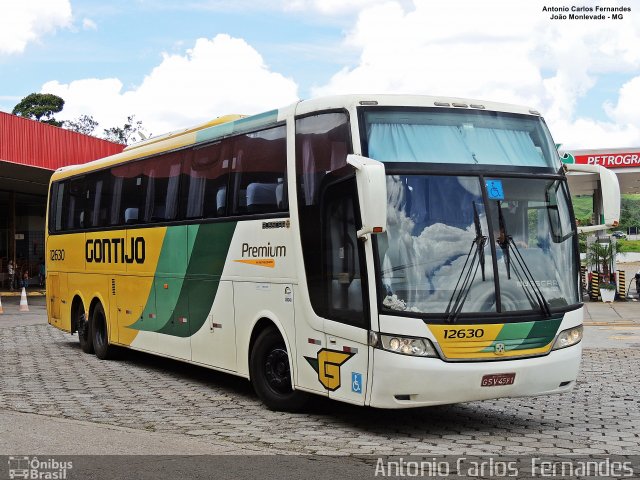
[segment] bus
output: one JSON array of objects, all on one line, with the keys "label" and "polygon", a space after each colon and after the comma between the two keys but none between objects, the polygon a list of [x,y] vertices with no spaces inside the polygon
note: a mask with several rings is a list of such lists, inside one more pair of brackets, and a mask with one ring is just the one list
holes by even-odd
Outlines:
[{"label": "bus", "polygon": [[566,177],[568,168],[598,175],[604,222],[612,226],[619,216],[619,193],[616,177],[598,166],[563,166],[542,116],[528,107],[451,98],[393,95],[346,95],[300,101],[287,107],[251,116],[226,116],[197,127],[146,140],[108,158],[57,170],[51,178],[47,216],[47,305],[50,325],[78,336],[81,350],[107,360],[122,346],[246,377],[268,409],[301,410],[311,393],[354,404],[387,409],[568,392],[575,384],[581,358],[583,310],[578,284],[578,238]]}]

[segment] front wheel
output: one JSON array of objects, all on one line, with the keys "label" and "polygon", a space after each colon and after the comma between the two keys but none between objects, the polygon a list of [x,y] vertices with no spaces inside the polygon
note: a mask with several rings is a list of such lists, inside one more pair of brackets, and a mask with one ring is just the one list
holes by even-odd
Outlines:
[{"label": "front wheel", "polygon": [[249,369],[252,384],[258,396],[269,409],[281,411],[300,411],[308,401],[308,395],[302,392],[293,390],[292,385],[290,365],[285,343],[279,332],[276,328],[270,328],[261,332],[255,342],[251,352]]},{"label": "front wheel", "polygon": [[113,351],[113,347],[109,345],[107,324],[106,317],[104,310],[101,304],[97,304],[92,313],[91,326],[91,335],[93,342],[93,346],[96,355],[99,359],[104,360],[111,358]]}]

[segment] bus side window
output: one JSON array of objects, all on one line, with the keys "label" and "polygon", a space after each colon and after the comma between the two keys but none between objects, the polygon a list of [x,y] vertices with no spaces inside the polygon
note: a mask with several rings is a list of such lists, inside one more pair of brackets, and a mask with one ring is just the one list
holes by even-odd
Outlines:
[{"label": "bus side window", "polygon": [[92,173],[87,175],[86,186],[85,227],[89,228],[94,227],[103,227],[108,225],[109,221],[112,191],[112,177],[109,169]]},{"label": "bus side window", "polygon": [[67,186],[63,201],[62,213],[63,217],[63,230],[75,230],[85,227],[84,220],[85,214],[84,210],[86,193],[85,188],[85,177],[71,179],[66,182]]},{"label": "bus side window", "polygon": [[121,179],[121,193],[118,199],[119,206],[118,211],[118,225],[132,225],[140,223],[144,220],[141,214],[144,210],[146,195],[146,189],[149,178],[144,176],[143,167],[143,162],[133,162],[133,163],[119,167],[114,168],[117,177]]},{"label": "bus side window", "polygon": [[232,140],[227,139],[222,141],[200,147],[196,147],[186,155],[183,165],[183,182],[181,203],[184,211],[183,216],[188,219],[201,218],[214,218],[226,215],[229,160]]},{"label": "bus side window", "polygon": [[54,232],[59,232],[63,231],[63,206],[64,194],[66,189],[67,183],[66,181],[56,183],[52,186],[51,203],[51,207],[50,230]]},{"label": "bus side window", "polygon": [[288,209],[288,203],[286,195],[286,129],[284,125],[265,130],[235,137],[231,168],[232,172],[232,215],[286,212]]},{"label": "bus side window", "polygon": [[146,186],[143,215],[139,215],[140,219],[147,223],[159,222],[173,220],[177,217],[178,192],[181,166],[182,152],[175,152],[146,160],[141,163],[142,173]]}]

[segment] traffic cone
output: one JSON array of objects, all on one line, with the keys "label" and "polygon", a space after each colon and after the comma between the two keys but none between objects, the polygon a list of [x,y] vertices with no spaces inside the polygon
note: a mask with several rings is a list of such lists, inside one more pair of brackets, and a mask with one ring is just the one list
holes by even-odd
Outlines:
[{"label": "traffic cone", "polygon": [[1,295],[0,298],[0,314],[3,314],[4,313],[3,310],[1,299]]},{"label": "traffic cone", "polygon": [[28,304],[27,301],[26,290],[24,286],[22,289],[20,304],[19,309],[20,312],[28,312],[29,310]]}]

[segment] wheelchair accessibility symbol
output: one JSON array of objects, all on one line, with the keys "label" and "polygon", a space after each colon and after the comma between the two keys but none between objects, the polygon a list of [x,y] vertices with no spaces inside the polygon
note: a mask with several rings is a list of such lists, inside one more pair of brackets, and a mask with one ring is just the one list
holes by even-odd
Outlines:
[{"label": "wheelchair accessibility symbol", "polygon": [[504,194],[503,185],[501,180],[487,180],[486,185],[487,193],[490,200],[504,200]]},{"label": "wheelchair accessibility symbol", "polygon": [[362,374],[360,373],[352,372],[352,391],[356,393],[362,393]]}]

